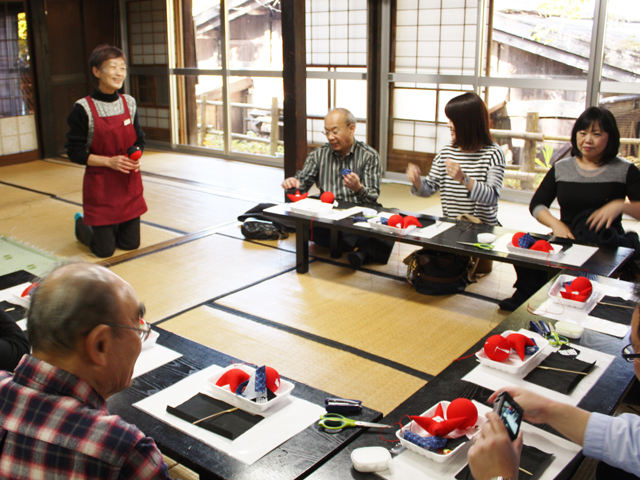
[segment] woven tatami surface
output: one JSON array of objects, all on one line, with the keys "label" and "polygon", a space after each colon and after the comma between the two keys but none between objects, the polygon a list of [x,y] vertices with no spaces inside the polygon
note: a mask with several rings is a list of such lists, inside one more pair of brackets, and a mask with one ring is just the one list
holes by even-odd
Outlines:
[{"label": "woven tatami surface", "polygon": [[221,305],[264,318],[355,347],[433,375],[438,373],[505,318],[494,304],[468,297],[452,296],[431,297],[419,294],[407,284],[400,281],[319,262],[313,262],[308,274],[300,275],[292,271],[218,300]]},{"label": "woven tatami surface", "polygon": [[387,413],[424,385],[425,381],[376,362],[343,351],[222,311],[206,307],[200,307],[161,324],[163,328],[228,354],[258,365],[269,365],[276,369],[280,374],[344,398],[357,398],[362,400],[367,407]]},{"label": "woven tatami surface", "polygon": [[113,266],[112,270],[132,285],[141,301],[145,303],[147,310],[146,320],[154,322],[198,305],[203,302],[244,287],[253,283],[295,267],[295,254],[215,234],[185,244],[164,250]]}]

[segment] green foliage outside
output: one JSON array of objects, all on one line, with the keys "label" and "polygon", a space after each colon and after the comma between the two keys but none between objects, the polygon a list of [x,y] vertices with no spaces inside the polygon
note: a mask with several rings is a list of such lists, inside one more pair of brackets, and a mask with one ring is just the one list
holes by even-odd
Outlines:
[{"label": "green foliage outside", "polygon": [[[231,146],[231,151],[270,156],[270,144],[265,142],[245,140],[246,139],[232,139]],[[214,149],[223,150],[224,148],[224,138],[222,132],[207,132],[204,142],[205,147]],[[284,145],[278,145],[276,151],[279,153],[284,153]],[[245,135],[252,136],[258,136],[253,132],[249,132]]]}]

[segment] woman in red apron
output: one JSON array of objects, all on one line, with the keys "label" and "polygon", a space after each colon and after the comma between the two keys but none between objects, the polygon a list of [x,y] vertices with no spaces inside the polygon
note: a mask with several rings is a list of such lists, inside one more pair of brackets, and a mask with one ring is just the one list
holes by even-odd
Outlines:
[{"label": "woman in red apron", "polygon": [[145,136],[139,125],[136,102],[131,96],[118,94],[126,76],[126,60],[123,52],[114,46],[101,45],[92,52],[89,61],[93,81],[96,86],[92,94],[76,102],[67,120],[69,127],[66,146],[70,161],[86,166],[83,184],[83,205],[84,215],[77,213],[75,220],[75,235],[78,240],[89,247],[97,257],[110,257],[117,248],[131,250],[138,248],[140,243],[140,216],[148,210],[143,197],[143,190],[140,171],[140,157],[145,145]]}]

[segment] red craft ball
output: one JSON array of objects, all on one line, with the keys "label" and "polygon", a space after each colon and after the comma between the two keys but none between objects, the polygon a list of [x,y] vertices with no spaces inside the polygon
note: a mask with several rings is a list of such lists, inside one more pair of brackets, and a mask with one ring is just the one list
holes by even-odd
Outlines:
[{"label": "red craft ball", "polygon": [[142,154],[142,150],[136,150],[130,155],[129,156],[130,159],[135,161],[139,159],[140,158]]},{"label": "red craft ball", "polygon": [[265,365],[266,379],[266,385],[268,389],[275,393],[279,389],[280,385],[280,376],[278,372],[273,368]]},{"label": "red craft ball", "polygon": [[537,241],[532,245],[530,249],[533,250],[546,252],[550,252],[554,249],[553,248],[549,242],[541,239]]},{"label": "red craft ball", "polygon": [[570,287],[570,291],[576,291],[581,292],[585,290],[592,289],[592,283],[588,278],[584,277],[577,277],[571,282]]},{"label": "red craft ball", "polygon": [[403,226],[403,218],[400,214],[395,214],[390,217],[389,217],[387,225],[390,226],[400,228],[404,227]]},{"label": "red craft ball", "polygon": [[320,198],[321,202],[332,204],[335,200],[335,196],[332,192],[326,191],[321,194]]},{"label": "red craft ball", "polygon": [[467,419],[459,428],[468,428],[473,426],[476,424],[478,417],[478,412],[476,407],[471,400],[463,398],[459,398],[452,401],[447,408],[446,415],[448,419],[460,418],[462,417]]},{"label": "red craft ball", "polygon": [[519,238],[525,235],[525,232],[518,232],[512,236],[512,243],[515,247],[519,247]]},{"label": "red craft ball", "polygon": [[486,340],[484,347],[484,351],[487,357],[492,360],[499,362],[502,362],[509,356],[511,348],[508,340],[500,335],[493,335]]}]

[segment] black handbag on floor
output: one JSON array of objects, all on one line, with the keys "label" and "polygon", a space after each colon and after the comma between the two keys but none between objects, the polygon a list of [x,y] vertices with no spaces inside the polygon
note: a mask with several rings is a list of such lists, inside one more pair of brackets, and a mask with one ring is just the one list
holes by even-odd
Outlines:
[{"label": "black handbag on floor", "polygon": [[241,228],[241,232],[245,238],[257,240],[275,240],[288,238],[289,234],[282,226],[267,220],[262,220],[251,217],[244,221]]},{"label": "black handbag on floor", "polygon": [[460,255],[424,248],[413,253],[403,260],[408,267],[407,279],[414,287],[418,293],[429,295],[440,295],[455,294],[464,291],[469,282],[468,275],[470,269],[473,265],[471,258],[465,255]]}]

